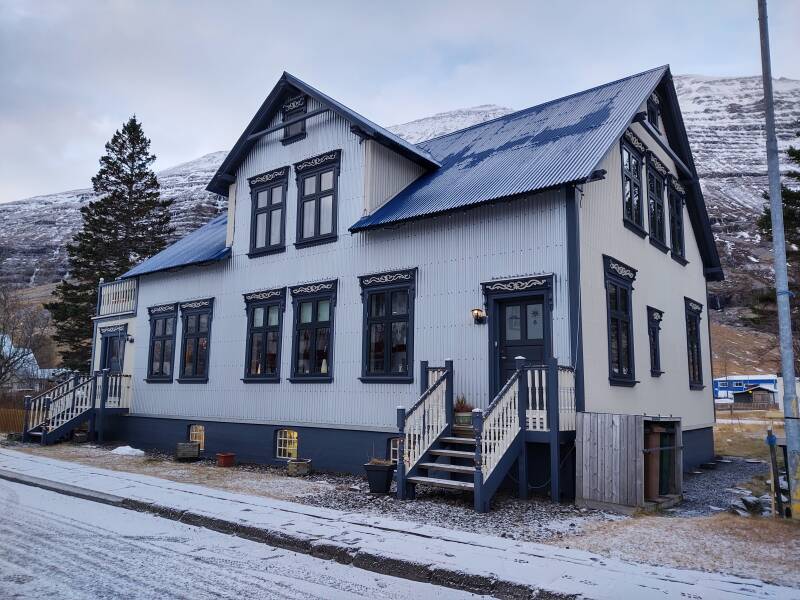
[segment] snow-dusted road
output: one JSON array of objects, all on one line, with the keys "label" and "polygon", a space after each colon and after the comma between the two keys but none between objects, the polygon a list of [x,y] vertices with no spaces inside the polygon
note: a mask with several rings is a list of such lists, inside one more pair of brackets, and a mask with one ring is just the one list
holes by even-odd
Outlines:
[{"label": "snow-dusted road", "polygon": [[27,486],[0,480],[0,598],[134,599],[203,598],[382,598],[435,598],[448,599],[477,597],[463,592],[386,576],[288,551],[145,514],[82,500]]}]

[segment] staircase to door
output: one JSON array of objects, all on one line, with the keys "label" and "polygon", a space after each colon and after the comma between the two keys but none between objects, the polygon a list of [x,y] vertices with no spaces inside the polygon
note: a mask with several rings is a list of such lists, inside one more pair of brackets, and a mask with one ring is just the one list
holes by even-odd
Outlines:
[{"label": "staircase to door", "polygon": [[131,386],[130,376],[117,373],[111,374],[107,368],[92,375],[74,374],[61,383],[35,397],[26,397],[23,436],[23,441],[38,441],[44,445],[55,443],[70,437],[74,430],[89,424],[91,433],[99,430],[101,441],[104,427],[104,419],[108,414],[127,412],[130,406]]},{"label": "staircase to door", "polygon": [[[446,361],[445,366],[431,368],[423,361],[421,368],[423,392],[410,411],[398,406],[398,427],[402,435],[397,470],[397,496],[402,499],[414,499],[417,485],[472,492],[476,511],[485,512],[489,510],[491,500],[512,467],[517,466],[518,491],[521,497],[527,497],[526,431],[547,433],[558,452],[558,432],[575,426],[574,369],[559,366],[554,360],[545,365],[528,365],[520,358],[507,382],[485,410],[473,410],[473,434],[469,437],[455,436],[452,424],[453,406],[453,361]],[[558,475],[551,482],[551,496],[559,497]],[[557,471],[559,467],[557,458],[550,466]]]}]

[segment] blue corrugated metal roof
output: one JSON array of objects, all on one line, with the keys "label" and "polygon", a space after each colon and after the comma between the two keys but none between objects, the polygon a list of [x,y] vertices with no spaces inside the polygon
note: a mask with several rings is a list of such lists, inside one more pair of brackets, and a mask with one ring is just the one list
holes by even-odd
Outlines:
[{"label": "blue corrugated metal roof", "polygon": [[609,148],[620,137],[642,104],[654,90],[669,69],[664,66],[518,112],[417,144],[441,163],[441,168],[425,174],[372,214],[365,216],[351,227],[350,232],[365,230],[469,207],[494,200],[545,189],[586,178],[594,171]]},{"label": "blue corrugated metal roof", "polygon": [[230,248],[226,246],[227,214],[222,214],[203,226],[187,235],[152,257],[144,261],[124,274],[121,278],[127,278],[194,264],[212,262],[227,258],[230,254]]}]

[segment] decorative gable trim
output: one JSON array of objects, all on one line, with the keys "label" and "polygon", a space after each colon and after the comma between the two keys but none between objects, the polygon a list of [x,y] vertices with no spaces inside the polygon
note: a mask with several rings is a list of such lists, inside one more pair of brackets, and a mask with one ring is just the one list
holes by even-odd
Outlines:
[{"label": "decorative gable trim", "polygon": [[170,304],[166,304],[154,306],[148,308],[148,312],[151,316],[160,314],[177,312],[178,308],[178,303],[172,303]]},{"label": "decorative gable trim", "polygon": [[302,95],[289,99],[282,107],[282,111],[284,114],[294,111],[304,109],[306,108],[307,99],[307,95]]},{"label": "decorative gable trim", "polygon": [[624,263],[612,257],[605,255],[603,255],[604,266],[605,272],[609,275],[622,279],[626,281],[633,282],[636,278],[638,271]]},{"label": "decorative gable trim", "polygon": [[647,151],[647,148],[643,141],[630,129],[627,129],[623,135],[624,139],[634,147],[638,151],[643,154]]},{"label": "decorative gable trim", "polygon": [[294,164],[295,171],[298,175],[316,168],[339,163],[341,156],[341,150],[337,149],[299,162]]},{"label": "decorative gable trim", "polygon": [[249,178],[247,179],[251,188],[263,184],[288,178],[290,166],[284,166]]}]

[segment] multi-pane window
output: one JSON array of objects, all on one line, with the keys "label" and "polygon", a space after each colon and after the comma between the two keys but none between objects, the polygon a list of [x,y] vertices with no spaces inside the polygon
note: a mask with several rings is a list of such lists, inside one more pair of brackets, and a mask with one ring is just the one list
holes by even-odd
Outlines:
[{"label": "multi-pane window", "polygon": [[612,385],[635,385],[635,373],[633,343],[632,305],[632,285],[636,275],[636,270],[615,259],[604,256],[607,312],[609,368],[609,379]]},{"label": "multi-pane window", "polygon": [[660,341],[660,335],[661,323],[663,319],[663,312],[657,309],[651,307],[647,307],[647,316],[651,375],[657,377],[663,374],[661,364]]},{"label": "multi-pane window", "polygon": [[285,459],[289,460],[298,458],[298,443],[299,439],[298,432],[290,429],[281,429],[277,431],[276,442],[276,457],[280,459]]},{"label": "multi-pane window", "polygon": [[657,130],[659,130],[659,124],[660,102],[658,97],[654,94],[648,99],[647,106],[647,120],[650,125]]},{"label": "multi-pane window", "polygon": [[174,350],[176,330],[177,304],[150,307],[150,336],[148,370],[147,380],[153,382],[171,382],[173,378]]},{"label": "multi-pane window", "polygon": [[297,175],[298,195],[297,246],[335,241],[337,234],[337,199],[339,150],[304,161],[295,165]]},{"label": "multi-pane window", "polygon": [[189,427],[189,442],[197,442],[199,447],[199,451],[204,451],[205,447],[205,433],[204,426],[199,424],[191,424]]},{"label": "multi-pane window", "polygon": [[410,365],[414,363],[412,358],[413,334],[413,309],[415,272],[414,270],[360,277],[364,306],[362,380],[398,381],[407,382],[411,380]]},{"label": "multi-pane window", "polygon": [[332,381],[333,361],[333,330],[336,281],[292,287],[294,320],[292,381],[327,382]]},{"label": "multi-pane window", "polygon": [[285,249],[285,207],[289,167],[284,167],[250,179],[251,189],[251,221],[250,256],[279,251]]},{"label": "multi-pane window", "polygon": [[687,350],[689,377],[690,388],[695,389],[701,389],[703,385],[702,354],[701,347],[701,317],[703,308],[701,304],[688,298],[685,298],[686,325],[687,333]]},{"label": "multi-pane window", "polygon": [[642,196],[642,161],[641,154],[630,144],[623,141],[621,146],[622,168],[623,213],[625,222],[631,225],[636,229],[643,231],[643,222],[644,216]]},{"label": "multi-pane window", "polygon": [[680,262],[685,262],[685,249],[684,234],[683,213],[684,199],[682,186],[671,178],[669,197],[670,227],[670,235],[671,255]]},{"label": "multi-pane window", "polygon": [[204,383],[208,380],[209,358],[209,346],[213,303],[213,299],[205,299],[181,304],[182,330],[181,361],[179,381]]},{"label": "multi-pane window", "polygon": [[663,175],[657,171],[664,166],[654,157],[650,157],[647,173],[650,237],[650,242],[666,251],[666,232],[665,221],[666,219],[664,201],[665,187],[665,180]]},{"label": "multi-pane window", "polygon": [[280,374],[280,354],[283,306],[285,290],[281,289],[246,294],[245,299],[247,307],[247,335],[245,365],[245,381],[278,381]]},{"label": "multi-pane window", "polygon": [[[307,105],[305,96],[298,96],[287,101],[284,105],[282,111],[284,122],[292,121],[305,114]],[[290,123],[284,128],[282,142],[286,144],[302,139],[306,137],[306,132],[305,119]]]},{"label": "multi-pane window", "polygon": [[399,460],[399,456],[400,444],[401,438],[397,437],[389,439],[389,458],[393,463],[397,463]]}]

